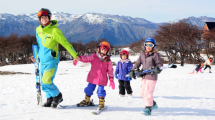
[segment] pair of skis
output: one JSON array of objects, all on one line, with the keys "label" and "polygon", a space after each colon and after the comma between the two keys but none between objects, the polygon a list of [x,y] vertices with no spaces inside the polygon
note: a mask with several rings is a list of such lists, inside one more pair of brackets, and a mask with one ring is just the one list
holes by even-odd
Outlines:
[{"label": "pair of skis", "polygon": [[[99,105],[89,106],[84,106],[70,105],[59,105],[59,108],[66,109],[76,108],[89,107],[94,107]],[[97,115],[101,114],[100,113],[108,108],[106,105],[103,109],[97,108],[96,110],[92,111],[92,114]]]},{"label": "pair of skis", "polygon": [[37,43],[34,43],[32,46],[33,56],[36,61],[34,62],[35,70],[36,80],[36,84],[37,98],[37,105],[42,105],[42,98],[41,89],[40,74],[39,60],[38,56],[38,52],[39,48]]}]

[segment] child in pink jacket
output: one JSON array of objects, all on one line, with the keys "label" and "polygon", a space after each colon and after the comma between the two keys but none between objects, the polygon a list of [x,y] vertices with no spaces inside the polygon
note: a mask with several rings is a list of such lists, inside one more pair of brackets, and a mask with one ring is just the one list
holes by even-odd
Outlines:
[{"label": "child in pink jacket", "polygon": [[135,79],[136,78],[134,70],[139,68],[142,64],[142,70],[145,70],[150,68],[154,68],[154,72],[145,74],[142,76],[141,89],[141,95],[143,99],[145,104],[145,109],[141,112],[146,115],[151,115],[151,111],[154,109],[157,109],[158,107],[156,103],[153,98],[153,94],[157,80],[158,74],[162,71],[158,68],[163,66],[163,64],[159,54],[158,53],[154,51],[156,47],[156,41],[152,38],[147,38],[144,43],[144,47],[145,49],[141,51],[140,55],[135,64],[131,70],[131,71],[129,74],[131,77]]},{"label": "child in pink jacket", "polygon": [[[105,105],[104,105],[106,93],[104,86],[107,86],[108,80],[109,77],[110,84],[110,88],[111,86],[114,91],[115,87],[113,71],[112,63],[108,54],[110,49],[110,44],[107,42],[101,42],[98,49],[98,52],[94,52],[92,55],[80,56],[80,61],[86,63],[91,63],[91,69],[89,73],[87,78],[87,82],[89,82],[88,86],[84,89],[84,91],[86,95],[85,100],[81,101],[77,106],[91,106],[95,104],[91,101],[90,100],[91,95],[93,95],[93,93],[97,85],[98,85],[97,94],[99,98],[99,109],[103,109]],[[108,77],[107,76],[108,73]]]}]

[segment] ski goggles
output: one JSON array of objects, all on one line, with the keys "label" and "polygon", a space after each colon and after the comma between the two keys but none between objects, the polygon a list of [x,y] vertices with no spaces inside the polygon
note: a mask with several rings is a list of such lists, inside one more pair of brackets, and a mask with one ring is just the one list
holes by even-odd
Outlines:
[{"label": "ski goggles", "polygon": [[101,50],[106,49],[104,50],[109,51],[109,47],[105,45],[102,45],[99,47]]},{"label": "ski goggles", "polygon": [[150,47],[154,47],[154,44],[150,43],[144,43],[145,48],[146,46]]},{"label": "ski goggles", "polygon": [[38,17],[44,16],[48,16],[48,12],[46,11],[41,11],[39,12],[38,13]]}]

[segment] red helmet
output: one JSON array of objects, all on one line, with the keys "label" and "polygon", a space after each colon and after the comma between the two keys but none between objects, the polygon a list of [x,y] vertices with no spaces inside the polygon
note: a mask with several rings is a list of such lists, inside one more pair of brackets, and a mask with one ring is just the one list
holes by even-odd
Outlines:
[{"label": "red helmet", "polygon": [[122,54],[130,55],[129,54],[129,52],[127,50],[123,50],[119,53]]}]

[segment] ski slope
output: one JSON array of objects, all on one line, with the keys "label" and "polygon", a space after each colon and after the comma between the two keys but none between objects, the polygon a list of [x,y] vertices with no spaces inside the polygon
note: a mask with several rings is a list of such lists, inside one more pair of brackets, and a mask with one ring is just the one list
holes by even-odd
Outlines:
[{"label": "ski slope", "polygon": [[[112,90],[109,86],[105,87],[107,94],[105,101],[105,105],[109,107],[99,115],[93,115],[92,111],[97,108],[91,107],[64,109],[43,108],[37,105],[35,84],[34,65],[32,64],[28,64],[24,65],[11,65],[0,67],[0,71],[8,71],[30,73],[28,74],[0,75],[0,119],[13,120],[60,120],[100,120],[142,120],[140,119],[149,120],[181,120],[185,119],[190,120],[214,120],[215,118],[215,66],[212,66],[212,73],[209,73],[207,69],[205,73],[193,74],[187,74],[195,68],[195,65],[190,65],[186,64],[182,68],[179,64],[177,69],[166,69],[162,71],[159,77],[154,94],[154,99],[157,103],[159,108],[153,111],[151,116],[146,116],[140,113],[144,108],[144,102],[140,94],[140,87],[141,79],[139,78],[131,81],[131,86],[133,90],[133,98],[126,97],[122,98],[118,97],[118,82],[115,78],[116,89]],[[81,63],[79,62],[77,66],[73,66],[72,61],[68,61],[64,62],[60,62],[55,80],[54,82],[62,92],[64,101],[60,105],[73,105],[78,103],[85,98],[84,88],[89,84],[86,81],[87,75],[90,69],[90,64]],[[98,98],[95,90],[93,97],[92,98],[97,105],[98,103]],[[113,56],[111,61],[116,62],[119,60],[119,56]],[[139,56],[130,56],[133,63]],[[45,94],[43,91],[42,94],[44,103],[46,101]]]}]

